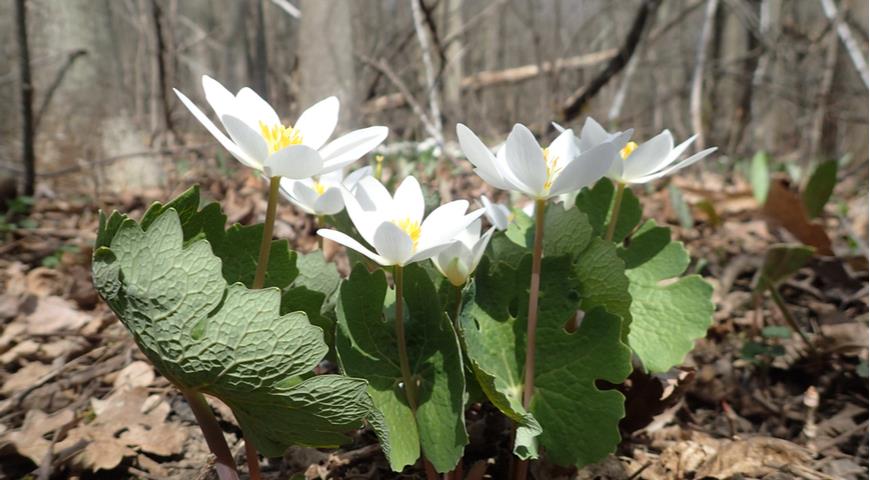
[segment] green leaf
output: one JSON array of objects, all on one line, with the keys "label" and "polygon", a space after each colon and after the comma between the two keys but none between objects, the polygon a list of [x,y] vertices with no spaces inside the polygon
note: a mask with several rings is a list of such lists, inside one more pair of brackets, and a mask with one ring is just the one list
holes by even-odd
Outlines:
[{"label": "green leaf", "polygon": [[752,159],[750,170],[750,181],[754,196],[759,205],[763,205],[766,201],[770,185],[770,175],[767,155],[763,152],[757,152]]},{"label": "green leaf", "polygon": [[[597,236],[604,236],[611,217],[611,211],[615,195],[615,186],[608,178],[602,178],[592,188],[586,187],[576,197],[575,204],[579,210],[589,216],[589,221]],[[642,208],[639,201],[628,186],[624,190],[618,218],[613,237],[614,242],[619,243],[641,222]]]},{"label": "green leaf", "polygon": [[634,234],[628,246],[620,252],[627,268],[626,273],[630,281],[629,290],[631,297],[631,329],[628,335],[629,344],[641,360],[645,368],[653,372],[662,372],[681,363],[685,355],[693,348],[695,340],[704,336],[711,322],[714,309],[712,301],[712,287],[698,275],[690,275],[679,278],[689,265],[690,258],[680,242],[670,241],[670,232],[668,228],[656,226],[653,221],[648,221]]},{"label": "green leaf", "polygon": [[404,268],[404,296],[407,306],[405,325],[407,348],[412,374],[418,381],[417,395],[419,403],[415,417],[407,403],[404,392],[399,386],[402,379],[393,315],[394,291],[388,289],[384,273],[380,270],[370,274],[363,265],[358,264],[340,288],[337,311],[338,325],[336,344],[341,367],[350,375],[363,377],[369,381],[369,392],[383,420],[385,441],[389,446],[388,458],[393,469],[399,471],[417,461],[422,451],[438,472],[448,472],[456,466],[468,441],[464,423],[464,373],[459,343],[450,321],[438,305],[435,289],[427,273],[416,264]]},{"label": "green leaf", "polygon": [[762,328],[762,336],[766,338],[773,338],[790,339],[792,335],[792,330],[789,326],[775,325],[770,325]]},{"label": "green leaf", "polygon": [[762,268],[758,272],[755,281],[755,292],[761,291],[769,287],[774,287],[784,280],[798,272],[812,257],[815,251],[813,247],[800,244],[776,244],[768,248]]},{"label": "green leaf", "polygon": [[[546,253],[543,260],[537,336],[536,389],[529,412],[522,407],[522,397],[531,255],[516,242],[528,242],[528,232],[518,228],[502,241],[493,237],[493,246],[478,267],[473,284],[466,290],[463,311],[460,318],[466,352],[481,386],[492,403],[518,424],[515,454],[522,458],[536,458],[540,447],[553,462],[582,465],[599,460],[611,452],[619,440],[618,421],[623,416],[622,395],[614,391],[600,391],[595,384],[597,378],[619,384],[630,372],[630,352],[623,341],[625,321],[603,309],[629,316],[628,280],[624,274],[624,265],[612,243],[593,236],[594,231],[586,216],[575,208],[567,209],[550,204],[546,217],[544,243]],[[570,335],[565,329],[566,323],[573,321],[579,308],[586,312],[579,329]]]},{"label": "green leaf", "polygon": [[[600,306],[587,311],[578,330],[573,333],[566,333],[565,324],[574,317],[584,296],[572,264],[564,256],[543,259],[537,340],[535,391],[531,404],[531,418],[521,405],[525,351],[530,257],[526,257],[520,268],[516,270],[505,264],[491,265],[488,259],[481,263],[476,274],[474,299],[466,304],[461,319],[463,335],[469,356],[482,386],[493,403],[519,424],[516,454],[522,458],[535,458],[539,444],[551,461],[564,465],[583,465],[597,461],[611,453],[619,441],[618,422],[624,414],[622,395],[614,390],[602,391],[595,385],[598,378],[613,383],[621,383],[630,371],[630,350],[622,341],[622,323],[620,317],[608,313]],[[537,443],[532,437],[539,434]]]},{"label": "green leaf", "polygon": [[837,176],[838,164],[836,160],[830,160],[819,165],[812,174],[802,194],[802,199],[809,218],[816,218],[822,213],[825,205],[830,198],[837,181]]},{"label": "green leaf", "polygon": [[[265,456],[281,456],[291,443],[319,447],[334,447],[346,441],[345,433],[359,427],[373,409],[364,380],[334,375],[317,376],[300,381],[299,376],[310,373],[327,351],[320,328],[311,325],[301,311],[280,316],[281,293],[277,288],[250,290],[238,282],[229,286],[222,275],[222,260],[212,253],[211,244],[194,231],[215,231],[224,225],[203,224],[198,214],[205,211],[211,220],[221,220],[206,209],[196,212],[179,205],[187,224],[172,206],[147,213],[147,230],[129,218],[102,221],[98,236],[104,244],[95,250],[93,265],[94,282],[99,292],[133,336],[138,346],[164,376],[180,388],[214,396],[225,402],[233,411],[249,439]],[[201,227],[185,231],[183,226],[197,224]],[[187,205],[193,205],[191,197],[182,195]]]}]

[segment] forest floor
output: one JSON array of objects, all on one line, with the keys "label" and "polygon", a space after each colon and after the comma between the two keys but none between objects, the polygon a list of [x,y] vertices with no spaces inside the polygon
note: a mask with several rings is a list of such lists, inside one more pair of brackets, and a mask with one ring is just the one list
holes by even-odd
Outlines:
[{"label": "forest floor", "polygon": [[[715,320],[681,367],[660,375],[634,374],[623,388],[627,393],[627,416],[621,425],[624,439],[617,452],[601,463],[578,470],[557,468],[538,461],[531,469],[538,479],[669,479],[673,478],[868,479],[868,281],[866,252],[849,253],[844,237],[854,236],[867,245],[867,191],[840,185],[835,195],[850,199],[847,217],[831,209],[814,228],[829,240],[837,256],[817,257],[780,287],[786,304],[814,343],[814,352],[788,330],[782,314],[769,297],[753,295],[753,281],[770,245],[789,240],[807,226],[783,213],[763,211],[755,203],[749,186],[737,177],[705,173],[673,179],[692,208],[691,228],[674,227],[675,235],[686,244],[693,258],[692,269],[714,284]],[[262,184],[242,171],[224,178],[213,173],[187,172],[168,190],[111,195],[86,191],[56,195],[46,189],[36,198],[30,215],[0,224],[0,445],[0,478],[213,478],[208,451],[191,412],[180,394],[152,368],[92,286],[89,263],[98,222],[97,209],[120,209],[137,219],[153,200],[167,201],[194,181],[200,181],[204,195],[221,202],[231,222],[254,222],[265,210]],[[283,458],[263,461],[264,478],[416,478],[414,473],[394,475],[368,432],[360,432],[347,447],[334,452],[294,447]],[[471,441],[467,449],[465,472],[486,469],[487,478],[507,478],[509,426],[489,405],[474,404],[466,414]],[[276,235],[303,252],[316,248],[312,221],[284,204],[280,207]],[[472,175],[453,175],[445,165],[434,169],[430,186],[444,197],[460,193],[470,199],[488,191]],[[681,222],[670,191],[662,187],[644,194],[647,215],[674,226]],[[229,445],[243,466],[244,447],[231,412],[219,402],[213,402]],[[793,195],[786,187],[776,195]]]}]

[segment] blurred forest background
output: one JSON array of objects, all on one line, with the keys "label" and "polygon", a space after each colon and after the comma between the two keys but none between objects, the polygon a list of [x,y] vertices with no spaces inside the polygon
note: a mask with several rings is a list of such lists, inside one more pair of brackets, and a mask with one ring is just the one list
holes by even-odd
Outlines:
[{"label": "blurred forest background", "polygon": [[199,152],[208,157],[224,153],[172,94],[173,86],[203,104],[200,76],[207,73],[234,90],[249,85],[266,98],[289,120],[318,99],[337,93],[342,102],[342,130],[380,123],[391,127],[388,143],[408,140],[450,145],[458,120],[496,142],[517,122],[527,123],[543,136],[552,136],[551,120],[577,127],[588,114],[612,129],[634,127],[640,140],[668,127],[680,139],[699,132],[698,147],[719,146],[719,167],[727,171],[735,161],[765,150],[774,162],[804,169],[821,160],[842,159],[841,176],[859,178],[855,192],[866,194],[868,137],[867,2],[862,0],[410,0],[183,0],[12,0],[0,3],[0,173],[22,184],[26,176],[22,151],[22,55],[15,5],[25,5],[34,143],[38,184],[61,193],[64,184],[114,190],[165,187],[181,154]]}]

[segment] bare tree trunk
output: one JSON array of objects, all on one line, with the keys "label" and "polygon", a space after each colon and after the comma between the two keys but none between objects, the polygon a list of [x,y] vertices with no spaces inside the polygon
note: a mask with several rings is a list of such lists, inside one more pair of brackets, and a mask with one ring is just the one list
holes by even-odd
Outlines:
[{"label": "bare tree trunk", "polygon": [[[817,159],[825,130],[825,126],[836,69],[839,50],[838,34],[835,29],[829,32],[823,73],[818,92],[816,109],[813,115],[810,142],[809,154],[803,159],[805,168]],[[832,21],[836,25],[842,23],[842,15],[846,12],[842,9]]]},{"label": "bare tree trunk", "polygon": [[454,120],[463,118],[462,97],[463,57],[464,56],[462,38],[459,33],[463,26],[462,0],[445,0],[443,2],[444,13],[443,17],[446,25],[446,33],[444,37],[447,41],[445,54],[447,62],[443,70],[443,80],[445,105],[450,118]]},{"label": "bare tree trunk", "polygon": [[706,145],[706,130],[703,118],[703,81],[708,49],[712,38],[712,33],[715,16],[718,6],[718,0],[708,0],[708,1],[698,47],[693,75],[690,99],[690,111],[692,122],[692,127],[697,135],[696,144],[699,149]]},{"label": "bare tree trunk", "polygon": [[744,59],[742,63],[742,72],[739,85],[735,94],[735,104],[729,125],[729,137],[726,152],[731,155],[735,154],[740,144],[750,118],[753,95],[756,87],[752,79],[764,50],[758,51],[762,44],[758,41],[756,32],[753,32],[751,27],[747,26],[744,32],[745,38],[745,46]]},{"label": "bare tree trunk", "polygon": [[354,51],[351,15],[352,3],[339,0],[302,0],[299,4],[302,14],[298,36],[298,46],[300,85],[300,106],[304,108],[330,95],[336,95],[341,101],[341,118],[344,122],[353,117],[358,108],[356,101],[355,75],[353,51]]},{"label": "bare tree trunk", "polygon": [[35,187],[35,163],[33,109],[33,85],[31,81],[30,56],[27,29],[27,23],[26,0],[15,0],[15,7],[17,30],[17,38],[19,50],[20,100],[22,126],[22,161],[24,165],[24,194],[30,196],[34,195]]},{"label": "bare tree trunk", "polygon": [[268,80],[268,65],[266,35],[266,28],[264,14],[264,0],[256,0],[256,21],[255,44],[255,61],[254,84],[257,91],[263,98],[269,99]]},{"label": "bare tree trunk", "polygon": [[171,88],[167,70],[167,65],[169,61],[166,45],[163,24],[164,23],[162,10],[157,0],[151,0],[151,18],[153,23],[154,33],[154,53],[157,81],[157,100],[159,104],[162,120],[162,132],[152,132],[158,136],[162,133],[168,134],[168,138],[164,138],[166,144],[171,144],[177,136],[175,132],[171,116],[169,92]]},{"label": "bare tree trunk", "polygon": [[440,98],[435,69],[431,58],[430,41],[424,23],[424,17],[423,12],[418,0],[410,0],[416,34],[420,45],[421,54],[423,62],[428,94],[429,104],[429,115],[434,126],[438,134],[435,139],[438,144],[443,146],[444,142],[443,133],[443,127],[441,115]]}]

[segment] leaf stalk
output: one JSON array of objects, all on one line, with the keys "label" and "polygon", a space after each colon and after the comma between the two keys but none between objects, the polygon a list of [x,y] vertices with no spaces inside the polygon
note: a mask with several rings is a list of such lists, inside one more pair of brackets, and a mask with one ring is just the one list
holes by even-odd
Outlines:
[{"label": "leaf stalk", "polygon": [[220,480],[239,480],[233,457],[215,417],[203,394],[192,390],[180,389],[188,403],[202,431],[210,450],[216,457],[215,469]]},{"label": "leaf stalk", "polygon": [[[547,206],[546,199],[537,199],[535,203],[535,235],[534,239],[528,313],[526,355],[524,373],[523,406],[528,412],[534,391],[535,358],[536,352],[536,332],[538,320],[538,305],[540,286],[541,265],[543,249],[543,244],[545,212]],[[527,478],[528,472],[528,461],[520,461],[517,465],[515,476],[516,480],[523,480]]]},{"label": "leaf stalk", "polygon": [[605,239],[608,241],[612,241],[618,221],[620,209],[625,189],[625,183],[617,182],[614,203],[611,212],[611,216],[609,221]]}]

